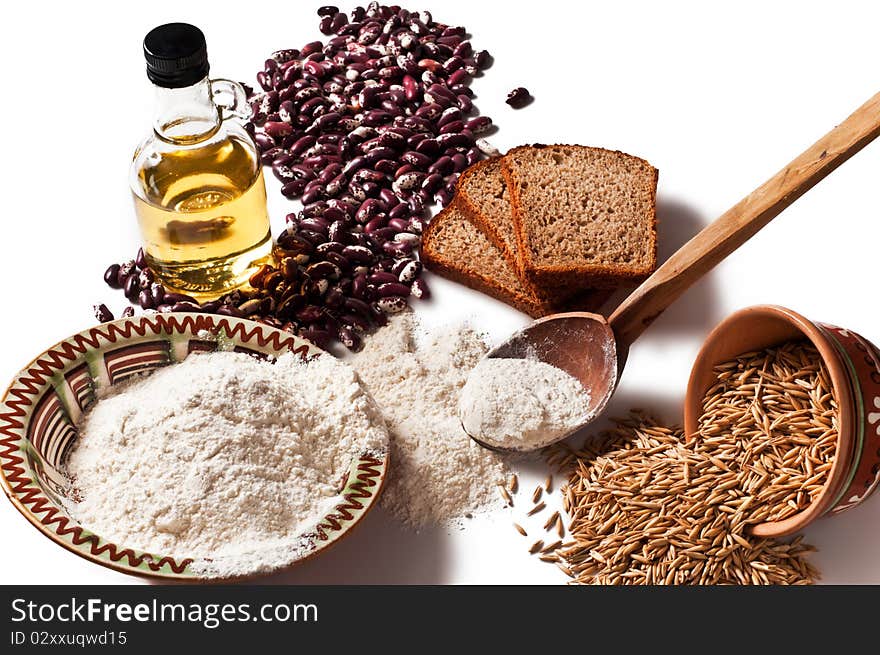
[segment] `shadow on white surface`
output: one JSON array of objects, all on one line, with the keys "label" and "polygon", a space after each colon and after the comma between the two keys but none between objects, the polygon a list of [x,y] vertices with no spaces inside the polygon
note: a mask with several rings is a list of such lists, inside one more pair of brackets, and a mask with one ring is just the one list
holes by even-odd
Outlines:
[{"label": "shadow on white surface", "polygon": [[446,529],[438,528],[427,529],[417,533],[404,527],[381,508],[376,508],[347,536],[324,553],[286,571],[262,578],[256,582],[266,584],[435,584],[443,583],[449,562]]},{"label": "shadow on white surface", "polygon": [[[715,272],[711,271],[697,282],[667,309],[650,329],[648,333],[661,337],[675,337],[704,334],[722,319],[722,312],[718,300],[721,293]],[[677,199],[660,196],[657,204],[658,228],[658,262],[663,263],[704,227],[710,221],[689,205]]]},{"label": "shadow on white surface", "polygon": [[880,523],[880,496],[875,495],[866,499],[860,506],[850,509],[841,514],[821,518],[804,531],[805,542],[816,546],[818,550],[811,559],[821,573],[821,582],[825,584],[880,584],[880,572],[877,568],[877,527]]},{"label": "shadow on white surface", "polygon": [[[722,313],[718,301],[720,292],[714,272],[710,271],[667,309],[648,330],[647,334],[657,338],[676,338],[704,334],[722,319]],[[660,195],[657,204],[658,238],[658,267],[708,224],[708,220],[694,208],[678,199]],[[616,292],[603,307],[601,314],[608,316],[634,289],[621,289]]]}]

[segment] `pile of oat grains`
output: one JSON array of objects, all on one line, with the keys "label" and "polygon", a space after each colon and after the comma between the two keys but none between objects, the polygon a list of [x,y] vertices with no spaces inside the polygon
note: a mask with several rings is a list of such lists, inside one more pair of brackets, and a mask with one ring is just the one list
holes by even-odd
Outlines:
[{"label": "pile of oat grains", "polygon": [[[549,464],[569,477],[562,489],[562,507],[569,519],[566,540],[558,512],[543,524],[543,531],[558,531],[560,538],[548,546],[539,538],[528,550],[555,564],[576,582],[592,584],[811,584],[819,575],[804,557],[813,549],[801,543],[800,537],[787,541],[752,537],[750,527],[763,522],[783,520],[808,507],[824,489],[837,448],[838,407],[827,371],[816,348],[806,341],[792,341],[758,352],[745,353],[715,367],[716,382],[705,394],[697,435],[685,435],[681,429],[667,427],[639,412],[575,449],[563,443],[544,450]],[[540,486],[532,497],[531,516],[544,510]],[[525,528],[514,523],[519,534],[529,536]],[[502,494],[510,500],[509,487]]]}]

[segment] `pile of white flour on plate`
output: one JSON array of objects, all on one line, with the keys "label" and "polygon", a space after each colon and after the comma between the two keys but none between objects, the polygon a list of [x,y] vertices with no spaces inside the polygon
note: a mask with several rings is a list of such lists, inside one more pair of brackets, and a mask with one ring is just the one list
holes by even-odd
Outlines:
[{"label": "pile of white flour on plate", "polygon": [[402,313],[391,318],[390,324],[366,340],[364,349],[351,360],[382,410],[391,436],[391,456],[390,473],[379,503],[404,522],[417,529],[434,524],[450,524],[499,502],[495,484],[505,482],[508,470],[503,458],[473,442],[463,430],[458,415],[459,396],[470,371],[488,350],[483,338],[467,325],[454,325],[426,332],[420,331],[412,313]]},{"label": "pile of white flour on plate", "polygon": [[162,555],[197,558],[192,567],[207,576],[224,577],[267,571],[289,564],[309,545],[302,538],[339,500],[338,493],[352,463],[361,453],[385,454],[389,438],[382,417],[351,367],[326,354],[304,364],[298,356],[284,355],[271,364],[240,353],[193,354],[182,362],[112,387],[84,417],[79,426],[80,435],[68,459],[68,473],[80,502],[69,502],[68,512],[87,529],[117,544]]},{"label": "pile of white flour on plate", "polygon": [[529,450],[548,445],[589,420],[590,394],[578,380],[565,371],[532,357],[520,358],[494,358],[482,360],[473,370],[461,394],[460,413],[463,424],[468,433],[493,446]]}]

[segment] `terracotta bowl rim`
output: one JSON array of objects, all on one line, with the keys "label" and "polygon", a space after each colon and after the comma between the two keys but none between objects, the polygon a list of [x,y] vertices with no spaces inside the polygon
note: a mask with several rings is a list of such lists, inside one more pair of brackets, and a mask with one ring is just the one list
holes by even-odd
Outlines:
[{"label": "terracotta bowl rim", "polygon": [[754,525],[748,530],[754,535],[760,537],[780,537],[790,535],[801,530],[830,509],[841,480],[846,476],[850,462],[839,454],[851,451],[854,445],[855,416],[850,373],[841,360],[841,356],[832,341],[819,326],[795,311],[778,305],[755,305],[738,310],[727,317],[716,326],[705,340],[695,360],[689,380],[684,409],[686,435],[695,434],[702,398],[706,390],[696,388],[698,374],[707,366],[708,356],[722,336],[735,325],[756,317],[767,317],[781,320],[793,326],[817,348],[828,370],[838,404],[839,432],[832,468],[820,494],[808,507],[781,521],[770,521]]}]

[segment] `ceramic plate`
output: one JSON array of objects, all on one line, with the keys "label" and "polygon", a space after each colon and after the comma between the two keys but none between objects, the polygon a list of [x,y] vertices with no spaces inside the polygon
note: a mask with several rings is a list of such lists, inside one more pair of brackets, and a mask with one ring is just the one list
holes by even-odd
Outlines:
[{"label": "ceramic plate", "polygon": [[[196,581],[201,578],[190,566],[192,559],[140,551],[105,539],[77,523],[66,512],[60,500],[68,484],[63,472],[65,457],[77,437],[76,424],[83,413],[96,401],[95,388],[116,384],[132,376],[182,360],[192,352],[223,349],[263,356],[292,352],[306,359],[323,352],[316,346],[289,333],[248,320],[196,313],[170,313],[146,315],[113,321],[76,334],[45,351],[18,373],[5,393],[0,406],[0,470],[3,489],[17,509],[46,536],[67,549],[87,559],[122,572],[158,578]],[[308,546],[293,564],[321,552],[347,534],[375,504],[387,473],[387,456],[380,458],[365,454],[352,464],[340,492],[341,502],[303,535]]]}]

